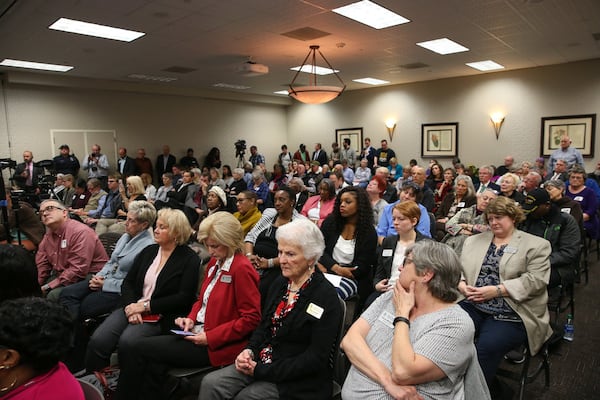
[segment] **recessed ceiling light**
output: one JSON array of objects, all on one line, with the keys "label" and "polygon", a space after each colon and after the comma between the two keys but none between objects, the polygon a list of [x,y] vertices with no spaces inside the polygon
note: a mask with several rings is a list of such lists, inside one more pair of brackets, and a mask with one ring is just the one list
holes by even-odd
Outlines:
[{"label": "recessed ceiling light", "polygon": [[410,22],[410,20],[391,11],[377,4],[367,0],[364,0],[331,10],[339,14],[356,21],[372,27],[376,29],[380,29],[398,25]]},{"label": "recessed ceiling light", "polygon": [[150,81],[163,82],[170,82],[175,81],[179,78],[170,77],[158,76],[147,75],[143,74],[132,74],[127,76],[129,77],[127,78],[146,80]]},{"label": "recessed ceiling light", "polygon": [[382,80],[374,78],[362,78],[360,79],[354,79],[353,81],[355,82],[367,84],[372,85],[380,85],[390,83],[389,81]]},{"label": "recessed ceiling light", "polygon": [[424,42],[417,43],[418,46],[425,48],[439,54],[443,55],[456,53],[460,52],[469,51],[469,49],[447,38],[438,39]]},{"label": "recessed ceiling light", "polygon": [[248,89],[251,87],[240,85],[231,84],[223,83],[212,84],[213,87],[224,88],[236,89],[241,90]]},{"label": "recessed ceiling light", "polygon": [[308,73],[313,73],[313,72],[318,75],[327,75],[340,72],[339,70],[332,70],[331,68],[327,68],[318,66],[314,66],[309,64],[306,64],[301,67],[299,66],[291,68],[290,69],[294,71],[295,71],[301,70],[301,72]]},{"label": "recessed ceiling light", "polygon": [[289,95],[289,92],[287,90],[283,90],[279,91],[273,92],[274,94],[287,95],[285,96]]},{"label": "recessed ceiling light", "polygon": [[145,33],[128,30],[102,25],[80,21],[64,18],[60,18],[48,28],[50,29],[79,34],[121,41],[130,42],[140,37],[145,35]]},{"label": "recessed ceiling light", "polygon": [[495,62],[490,60],[485,60],[487,61],[483,61],[468,63],[466,63],[466,65],[475,69],[482,71],[487,71],[500,69],[504,69],[504,66],[501,65]]},{"label": "recessed ceiling light", "polygon": [[43,63],[33,62],[18,60],[8,59],[4,59],[0,64],[0,65],[5,66],[23,68],[42,70],[61,72],[66,72],[74,68],[73,66],[60,65]]}]

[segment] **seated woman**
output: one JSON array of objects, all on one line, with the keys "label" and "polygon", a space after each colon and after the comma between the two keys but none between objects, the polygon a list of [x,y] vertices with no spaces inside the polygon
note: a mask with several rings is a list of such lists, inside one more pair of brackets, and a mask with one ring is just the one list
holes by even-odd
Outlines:
[{"label": "seated woman", "polygon": [[111,312],[118,307],[121,297],[121,286],[127,274],[132,267],[136,257],[146,247],[154,243],[154,239],[149,229],[153,226],[156,219],[156,211],[153,205],[145,201],[134,201],[130,203],[125,224],[126,233],[119,239],[109,260],[99,272],[89,279],[65,287],[61,292],[59,302],[69,310],[74,318],[83,321],[87,318],[94,317]]},{"label": "seated woman", "polygon": [[3,400],[16,399],[84,400],[84,395],[79,383],[60,360],[68,350],[71,343],[73,324],[68,312],[61,306],[45,299],[29,297],[5,301],[0,304],[0,373],[0,396]]},{"label": "seated woman", "polygon": [[252,173],[252,181],[248,185],[247,189],[256,193],[257,197],[257,201],[258,207],[261,212],[267,207],[269,191],[268,186],[265,180],[263,173],[258,170],[254,170]]},{"label": "seated woman", "polygon": [[154,201],[156,194],[157,190],[155,186],[153,185],[152,180],[152,176],[147,173],[143,173],[139,176],[142,180],[145,189],[144,194],[146,198],[147,201]]},{"label": "seated woman", "polygon": [[226,189],[226,185],[224,181],[221,178],[221,174],[218,168],[214,167],[210,168],[209,173],[210,179],[208,185],[208,189],[212,188],[212,187],[216,186],[224,190]]},{"label": "seated woman", "polygon": [[125,221],[130,203],[137,201],[146,201],[145,190],[142,180],[139,176],[129,176],[126,180],[127,193],[121,186],[120,191],[122,202],[122,209],[117,211],[117,217],[120,221],[108,226],[108,231],[122,234],[126,232]]},{"label": "seated woman", "polygon": [[322,179],[318,186],[319,194],[309,197],[302,209],[301,213],[319,226],[321,226],[324,220],[333,210],[336,197],[336,190],[331,180],[327,179]]},{"label": "seated woman", "polygon": [[0,277],[0,303],[12,299],[34,296],[41,297],[42,295],[41,289],[37,279],[38,273],[34,258],[32,254],[20,246],[8,244],[0,244]]},{"label": "seated woman", "polygon": [[358,187],[351,186],[342,189],[336,197],[332,213],[326,218],[321,227],[325,242],[325,250],[319,261],[319,268],[324,272],[341,276],[341,282],[336,287],[339,297],[344,300],[359,295],[360,300],[363,304],[372,289],[370,279],[376,254],[377,237],[373,224],[371,207],[365,189]]},{"label": "seated woman", "polygon": [[391,158],[390,158],[388,167],[387,167],[389,171],[389,176],[388,178],[390,182],[394,182],[403,175],[403,169],[402,165],[399,164],[396,158],[397,157],[393,157]]},{"label": "seated woman", "polygon": [[243,178],[244,178],[244,170],[240,167],[233,169],[232,174],[233,180],[228,186],[226,191],[230,197],[237,197],[238,194],[247,189],[247,185]]},{"label": "seated woman", "polygon": [[586,234],[590,237],[595,239],[600,236],[600,222],[598,218],[598,201],[593,190],[589,188],[585,185],[586,174],[584,169],[577,165],[571,168],[569,172],[569,185],[566,190],[566,196],[580,204],[583,214],[583,223]]},{"label": "seated woman", "polygon": [[434,193],[441,185],[444,181],[444,171],[442,166],[439,163],[435,162],[430,165],[429,174],[426,179],[425,183]]},{"label": "seated woman", "polygon": [[282,273],[274,283],[266,301],[260,324],[251,336],[248,344],[235,359],[235,364],[207,374],[202,381],[199,399],[305,399],[309,400],[331,398],[333,373],[329,359],[342,323],[342,311],[335,289],[314,266],[324,250],[323,238],[317,226],[304,218],[279,227],[276,236]]},{"label": "seated woman", "polygon": [[365,188],[368,184],[371,178],[372,174],[371,170],[368,166],[368,161],[365,157],[360,161],[360,165],[356,169],[354,174],[354,178],[352,184],[355,186],[359,186]]},{"label": "seated woman", "polygon": [[520,183],[520,179],[518,175],[513,173],[505,173],[500,179],[500,195],[511,199],[520,204],[524,203],[525,197],[522,193],[517,191],[517,187],[518,187]]},{"label": "seated woman", "polygon": [[147,199],[152,203],[159,201],[162,202],[167,202],[167,193],[173,189],[173,173],[164,173],[161,178],[162,180],[162,185],[157,190],[154,199]]},{"label": "seated woman", "polygon": [[383,198],[383,194],[387,188],[387,184],[384,178],[376,175],[371,180],[367,186],[366,189],[373,212],[373,223],[375,227],[379,220],[380,215],[383,210],[388,204]]},{"label": "seated woman", "polygon": [[168,367],[222,367],[233,363],[237,354],[247,346],[249,336],[257,327],[261,319],[260,306],[260,295],[258,289],[258,275],[246,257],[242,254],[243,234],[240,223],[228,212],[218,212],[206,218],[199,227],[198,240],[204,243],[211,256],[197,301],[193,305],[186,317],[178,317],[173,322],[184,332],[194,333],[189,336],[169,335],[140,338],[132,349],[130,355],[131,361],[121,371],[118,384],[118,397],[126,399],[162,399],[167,398],[160,384],[166,381],[166,371]]},{"label": "seated woman", "polygon": [[520,206],[507,197],[499,196],[489,204],[484,214],[491,230],[469,237],[464,243],[461,258],[463,269],[463,278],[457,287],[465,298],[458,304],[471,315],[475,328],[476,344],[478,359],[489,387],[493,381],[498,367],[504,355],[514,348],[527,343],[531,354],[535,355],[552,333],[547,305],[548,299],[546,287],[550,276],[550,260],[551,246],[547,240],[516,229],[516,225],[522,222],[525,218]]},{"label": "seated woman", "polygon": [[126,367],[132,346],[142,337],[159,335],[174,327],[173,322],[176,317],[187,312],[195,300],[198,284],[200,259],[186,244],[191,234],[191,227],[182,211],[166,208],[159,211],[154,236],[156,244],[148,246],[138,255],[121,288],[122,302],[127,305],[116,310],[98,327],[92,336],[88,345],[85,365],[88,372],[98,371],[109,365],[111,353],[118,347],[119,361],[122,367]]},{"label": "seated woman", "polygon": [[445,197],[451,192],[454,187],[454,181],[456,177],[456,173],[453,168],[445,168],[443,175],[444,180],[437,188],[434,192],[434,197],[435,207],[433,212],[437,211]]},{"label": "seated woman", "polygon": [[222,168],[222,178],[226,186],[226,187],[225,191],[228,192],[227,188],[232,184],[234,180],[231,168],[229,165],[223,165]]},{"label": "seated woman", "polygon": [[261,212],[259,211],[256,202],[257,198],[256,193],[246,190],[238,194],[236,199],[237,211],[233,215],[242,225],[243,232],[245,237],[254,226],[259,221],[262,216]]},{"label": "seated woman", "polygon": [[476,204],[475,190],[471,178],[465,175],[460,175],[455,178],[453,192],[447,194],[442,202],[436,212],[436,238],[439,242],[446,234],[445,227],[446,222],[461,210]]},{"label": "seated woman", "polygon": [[579,226],[580,230],[580,237],[585,239],[583,212],[580,204],[576,201],[564,195],[565,191],[565,184],[562,180],[558,179],[556,180],[549,180],[544,183],[544,187],[547,191],[550,197],[552,203],[556,204],[562,212],[565,212],[571,215],[575,219]]},{"label": "seated woman", "polygon": [[227,197],[224,191],[218,186],[212,186],[208,191],[206,196],[205,207],[196,207],[195,210],[197,214],[197,217],[193,223],[193,230],[197,231],[199,226],[204,219],[209,216],[217,212],[222,211],[226,211],[227,207]]},{"label": "seated woman", "polygon": [[284,170],[282,164],[274,164],[273,168],[273,172],[271,176],[271,179],[268,186],[269,187],[269,191],[272,195],[277,191],[279,187],[286,185],[287,181],[287,177]]},{"label": "seated woman", "polygon": [[296,219],[305,218],[294,209],[295,193],[289,187],[283,186],[275,195],[274,200],[275,208],[269,208],[264,211],[261,218],[245,237],[245,253],[250,261],[259,272],[261,277],[260,282],[260,289],[262,300],[264,300],[272,284],[281,273],[279,266],[279,262],[276,235],[277,230],[282,226]]},{"label": "seated woman", "polygon": [[378,258],[373,280],[375,291],[369,297],[365,305],[367,307],[380,295],[392,289],[399,276],[399,270],[397,266],[401,265],[404,259],[406,249],[416,242],[428,238],[416,230],[417,225],[421,216],[421,211],[417,203],[411,200],[397,203],[393,208],[392,213],[393,224],[397,234],[391,235],[386,237],[378,249]]},{"label": "seated woman", "polygon": [[456,254],[446,245],[425,239],[409,247],[400,268],[399,278],[393,288],[378,298],[350,328],[340,344],[352,365],[343,386],[342,395],[344,400],[376,398],[381,399],[403,398],[456,399],[472,398],[484,400],[489,398],[477,360],[473,343],[474,329],[469,317],[455,302],[459,294],[456,288],[461,276],[460,262]]},{"label": "seated woman", "polygon": [[81,179],[77,179],[75,187],[75,192],[71,199],[71,204],[69,208],[70,213],[84,208],[87,204],[88,201],[91,196],[91,194],[87,188],[87,182],[83,179],[79,178]]},{"label": "seated woman", "polygon": [[73,175],[69,174],[65,174],[63,178],[63,184],[65,189],[62,200],[63,200],[63,204],[67,207],[71,206],[74,194],[75,194],[74,179]]},{"label": "seated woman", "polygon": [[288,186],[295,192],[295,204],[294,208],[300,213],[304,205],[309,198],[309,194],[304,183],[301,178],[296,177],[292,177],[288,182]]},{"label": "seated woman", "polygon": [[460,257],[462,251],[462,247],[464,242],[469,236],[483,232],[488,231],[489,227],[484,220],[484,213],[489,203],[497,197],[497,192],[489,188],[476,195],[477,199],[477,203],[461,210],[450,219],[445,225],[447,234],[443,238],[441,242],[445,243],[455,250]]}]

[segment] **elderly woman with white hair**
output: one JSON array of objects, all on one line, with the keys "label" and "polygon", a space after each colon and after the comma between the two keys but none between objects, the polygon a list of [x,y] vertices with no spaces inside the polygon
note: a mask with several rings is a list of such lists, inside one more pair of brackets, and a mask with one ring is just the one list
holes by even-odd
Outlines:
[{"label": "elderly woman with white hair", "polygon": [[237,357],[234,365],[210,373],[202,381],[199,397],[204,400],[217,399],[276,399],[283,398],[306,399],[324,399],[332,397],[332,370],[329,359],[342,322],[342,310],[335,289],[315,266],[325,247],[323,237],[318,227],[306,219],[299,219],[279,227],[276,235],[282,274],[274,283],[267,297],[260,325],[252,335],[247,346]]}]

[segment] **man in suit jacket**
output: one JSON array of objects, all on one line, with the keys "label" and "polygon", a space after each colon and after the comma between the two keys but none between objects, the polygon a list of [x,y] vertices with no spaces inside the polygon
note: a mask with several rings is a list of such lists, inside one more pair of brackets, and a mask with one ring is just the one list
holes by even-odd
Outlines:
[{"label": "man in suit jacket", "polygon": [[566,160],[562,159],[558,159],[555,163],[554,168],[552,175],[549,174],[549,179],[547,180],[560,180],[564,182],[568,182],[567,164]]},{"label": "man in suit jacket", "polygon": [[38,180],[39,176],[44,174],[43,168],[37,167],[34,164],[33,159],[33,155],[31,151],[26,150],[23,154],[23,158],[24,162],[17,165],[13,177],[14,184],[20,189],[25,190],[28,192],[34,192],[38,191]]},{"label": "man in suit jacket", "polygon": [[155,166],[157,174],[156,177],[162,177],[163,174],[167,172],[171,173],[173,165],[176,163],[176,158],[170,152],[170,147],[167,145],[163,145],[163,153],[157,157]]},{"label": "man in suit jacket", "polygon": [[135,164],[135,160],[127,155],[127,149],[123,147],[118,149],[119,158],[117,164],[117,168],[124,181],[130,176],[135,175],[136,166]]},{"label": "man in suit jacket", "polygon": [[315,151],[313,152],[312,159],[314,161],[318,161],[321,166],[327,164],[328,164],[328,159],[326,151],[322,149],[322,147],[320,143],[316,143],[315,146]]},{"label": "man in suit jacket", "polygon": [[478,172],[479,182],[475,185],[476,193],[483,193],[487,188],[494,190],[498,193],[500,192],[500,186],[490,180],[494,174],[494,168],[488,165],[484,165],[479,168]]}]

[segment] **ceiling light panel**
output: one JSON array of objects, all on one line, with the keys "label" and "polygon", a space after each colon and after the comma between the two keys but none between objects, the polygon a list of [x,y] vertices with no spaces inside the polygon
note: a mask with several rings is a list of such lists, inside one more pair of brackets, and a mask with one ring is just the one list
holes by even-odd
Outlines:
[{"label": "ceiling light panel", "polygon": [[470,63],[466,63],[466,65],[472,68],[482,71],[489,71],[493,70],[504,69],[505,67],[495,62],[490,60],[475,62]]},{"label": "ceiling light panel", "polygon": [[368,78],[354,79],[353,81],[355,82],[372,85],[381,85],[391,83],[388,81],[368,77],[370,78]]},{"label": "ceiling light panel", "polygon": [[301,67],[299,66],[291,68],[290,69],[294,71],[302,70],[301,71],[301,72],[308,73],[313,73],[313,72],[318,75],[327,75],[340,72],[339,70],[334,70],[329,68],[317,66],[315,66],[308,64],[306,64]]},{"label": "ceiling light panel", "polygon": [[376,29],[381,29],[406,23],[410,22],[410,20],[391,11],[377,4],[367,0],[364,0],[331,10],[336,13]]},{"label": "ceiling light panel", "polygon": [[462,52],[469,51],[469,49],[447,38],[438,39],[424,42],[417,43],[418,46],[422,47],[439,54],[444,55]]},{"label": "ceiling light panel", "polygon": [[224,83],[219,83],[211,85],[214,87],[221,88],[227,88],[241,90],[250,89],[250,87],[241,85],[230,84]]},{"label": "ceiling light panel", "polygon": [[64,18],[61,18],[48,27],[50,29],[96,37],[128,42],[135,40],[145,35],[145,33],[128,30],[102,25]]},{"label": "ceiling light panel", "polygon": [[73,66],[60,65],[34,62],[20,60],[8,59],[4,59],[0,64],[0,65],[5,66],[31,69],[51,71],[60,72],[66,72],[74,68]]}]

